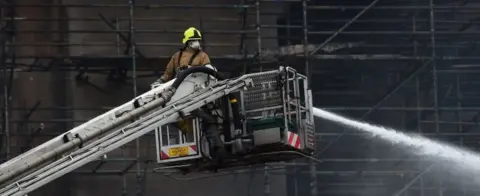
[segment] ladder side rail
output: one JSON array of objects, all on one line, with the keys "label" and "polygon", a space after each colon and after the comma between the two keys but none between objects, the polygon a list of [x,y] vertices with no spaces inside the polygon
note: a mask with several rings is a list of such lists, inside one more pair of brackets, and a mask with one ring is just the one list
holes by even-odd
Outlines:
[{"label": "ladder side rail", "polygon": [[10,183],[5,183],[7,184],[11,184],[1,189],[0,190],[0,194],[1,194],[10,188],[15,187],[17,183],[24,183],[32,179],[37,177],[44,172],[45,172],[55,166],[71,160],[71,157],[78,156],[82,155],[82,154],[86,153],[96,146],[113,138],[117,137],[117,136],[122,134],[125,130],[133,128],[136,124],[131,123],[133,124],[127,125],[123,128],[110,132],[106,135],[98,140],[92,141],[82,148],[77,149],[72,151],[70,155],[63,156],[55,161],[36,170],[35,169],[33,173],[28,174],[24,176],[19,180],[14,180],[15,183],[12,184]]},{"label": "ladder side rail", "polygon": [[[7,175],[9,171],[14,170],[20,164],[31,161],[40,157],[45,154],[50,152],[55,149],[65,144],[63,138],[66,134],[60,134],[60,135],[51,139],[28,151],[17,156],[12,159],[5,162],[0,165],[0,179],[3,175]],[[130,109],[133,107],[134,98],[126,103],[102,114],[64,133],[70,133],[73,135],[79,134],[83,134],[90,129],[94,129],[104,123],[116,119],[115,115],[118,111],[122,111]],[[137,97],[138,98],[146,98],[151,96],[165,91],[172,84],[168,83],[164,86],[156,88],[158,89],[153,89]]]},{"label": "ladder side rail", "polygon": [[[82,134],[86,129],[93,128],[99,124],[106,121],[113,120],[111,116],[114,116],[116,112],[127,109],[132,107],[135,100],[139,98],[145,98],[165,91],[169,87],[173,84],[174,80],[167,83],[163,86],[153,89],[129,101],[122,105],[108,111],[84,123],[65,132],[66,133],[78,134]],[[13,158],[1,164],[0,165],[0,175],[7,173],[13,167],[20,163],[28,161],[39,157],[43,154],[47,153],[56,148],[64,144],[63,138],[64,134],[62,134],[49,140],[32,149]]]},{"label": "ladder side rail", "polygon": [[[187,97],[196,97],[196,94],[202,94],[208,92],[209,89],[212,89],[210,88],[205,88],[193,93],[189,96],[175,101],[172,101],[172,103],[167,103],[168,105],[163,108],[159,110],[154,110],[150,112],[147,112],[147,117],[142,117],[143,119],[141,120],[147,120],[148,116],[149,113],[153,113],[156,112],[156,114],[160,114],[167,111],[174,109],[175,105],[183,103],[187,101],[188,101]],[[46,167],[53,164],[52,162],[51,164],[40,166],[38,166],[43,168],[39,170],[33,170],[36,168],[31,168],[30,170],[35,172],[33,173],[37,173],[41,171]],[[220,86],[225,84],[229,81],[227,80],[223,80],[225,81],[220,81],[214,84],[211,85],[213,86]],[[91,143],[98,143],[99,141],[96,142],[92,140],[96,139],[94,137],[89,143],[88,141],[84,148],[81,149],[88,149],[87,146]],[[126,128],[137,125],[140,121],[137,121],[137,123],[133,123],[126,125],[125,129]],[[8,186],[1,189],[0,188],[0,193],[4,191],[3,190],[8,188]],[[11,181],[7,181],[7,182],[16,181],[18,180],[9,180]],[[26,176],[21,178],[23,179],[27,178]],[[101,140],[103,136],[99,136]],[[122,128],[117,129],[121,131]],[[77,153],[81,153],[78,150]],[[8,183],[2,183],[5,184],[10,184]],[[109,131],[112,132],[114,131]]]},{"label": "ladder side rail", "polygon": [[72,151],[71,154],[62,157],[49,164],[40,167],[40,169],[32,170],[35,172],[26,175],[21,178],[22,179],[17,180],[13,180],[13,182],[17,182],[15,183],[3,183],[6,184],[11,184],[7,186],[0,189],[0,195],[8,189],[16,186],[17,183],[23,183],[28,181],[32,179],[29,178],[34,178],[36,177],[43,172],[47,171],[53,167],[58,164],[61,164],[65,162],[70,161],[70,157],[77,156],[87,152],[91,150],[92,146],[95,146],[100,144],[119,135],[120,134],[125,130],[129,128],[131,128],[131,126],[127,125],[125,127],[111,132],[106,135],[98,140],[93,141],[89,143],[83,147]]},{"label": "ladder side rail", "polygon": [[71,160],[51,168],[49,170],[42,173],[38,177],[33,179],[29,181],[24,184],[18,184],[16,188],[12,188],[7,192],[1,195],[3,196],[16,195],[23,196],[52,181],[90,162],[95,159],[99,156],[117,148],[116,146],[120,146],[125,144],[151,131],[147,128],[151,127],[153,128],[156,126],[167,123],[174,120],[180,116],[178,114],[174,114],[149,126],[142,130],[143,126],[139,128],[132,129],[132,131],[137,131],[136,134],[131,134],[130,136],[131,140],[127,139],[123,139],[116,142],[112,142],[110,145],[106,145],[98,146],[90,150],[91,154],[84,154],[75,158],[68,156]]},{"label": "ladder side rail", "polygon": [[[117,132],[113,131],[103,137],[99,138],[98,140],[92,141],[86,145],[82,148],[77,150],[71,154],[70,155],[70,156],[74,156],[76,154],[80,154],[84,152],[85,151],[87,151],[94,146],[110,138],[116,136],[114,135],[122,133],[118,131],[123,131],[126,129],[133,128],[143,122],[158,115],[162,115],[162,114],[175,109],[175,104],[177,102],[179,102],[183,100],[179,100],[175,102],[174,101],[174,104],[170,104],[159,110],[155,111],[150,114],[149,114],[141,119],[129,124],[124,127],[117,130],[116,129]],[[48,167],[54,163],[50,164],[45,166],[41,169],[36,171],[32,174],[29,176],[35,176],[37,175],[46,169],[50,169]],[[69,157],[64,157],[60,159],[56,161],[61,161],[66,159]],[[23,180],[17,180],[20,181],[26,181],[27,176],[26,176],[21,179]],[[2,193],[4,189],[9,187],[5,187],[0,190],[0,193]],[[209,91],[202,91],[199,93],[206,93]],[[192,94],[193,98],[197,94]]]},{"label": "ladder side rail", "polygon": [[[97,124],[93,124],[89,127],[83,130],[83,134],[79,134],[81,138],[74,137],[71,141],[67,142],[62,145],[50,150],[50,151],[42,154],[38,157],[29,157],[32,158],[37,158],[30,160],[23,160],[19,163],[17,163],[10,168],[6,168],[7,171],[4,171],[0,176],[0,181],[4,184],[10,181],[14,178],[35,169],[37,167],[43,166],[39,163],[51,162],[49,161],[55,160],[58,155],[68,152],[72,148],[83,142],[87,143],[99,136],[123,126],[129,119],[138,118],[138,116],[146,113],[155,111],[155,106],[150,104],[151,105],[145,108],[143,103],[140,107],[134,107],[134,103],[130,106],[122,109],[128,113],[123,113],[119,116],[114,114],[116,116],[110,116],[110,121],[104,119]],[[163,104],[161,96],[157,99],[152,99],[152,95],[145,95],[142,99],[149,100],[146,103],[156,102],[156,105]],[[177,97],[177,100],[182,98]],[[137,100],[134,100],[129,102],[132,102]]]},{"label": "ladder side rail", "polygon": [[[78,160],[78,158],[82,158],[83,156],[88,155],[92,153],[92,149],[98,148],[98,145],[101,145],[106,143],[110,140],[115,140],[120,138],[117,137],[124,135],[128,130],[123,129],[121,130],[117,130],[117,131],[110,134],[109,135],[108,140],[103,139],[95,142],[93,142],[87,146],[81,149],[79,149],[71,154],[62,158],[51,164],[44,167],[18,181],[9,186],[11,187],[9,188],[16,187],[17,187],[17,183],[19,184],[24,183],[32,183],[31,180],[39,179],[46,173],[51,172],[56,170],[59,165],[66,163],[69,161],[74,161],[73,156],[77,156],[78,157],[74,160]],[[136,130],[137,130],[138,127],[134,127],[139,123],[136,123],[132,126],[128,126],[130,127]],[[27,179],[30,178],[32,179]]]},{"label": "ladder side rail", "polygon": [[[33,183],[27,187],[22,187],[23,189],[18,192],[12,195],[23,195],[29,192],[34,190],[39,187],[85,164],[107,152],[115,149],[151,131],[156,127],[163,123],[164,124],[169,122],[165,120],[159,120],[159,118],[163,118],[165,115],[156,118],[152,118],[147,121],[146,125],[140,126],[128,131],[133,133],[119,140],[114,139],[110,142],[110,146],[97,147],[95,152],[85,157],[81,157],[82,159],[78,161],[74,161],[77,159],[72,159],[73,164],[69,163],[63,163],[67,166],[60,165],[52,168],[50,173],[54,173],[52,175],[41,178],[37,178],[39,181]],[[246,85],[241,83],[227,89],[224,87],[220,87],[214,95],[210,94],[206,97],[202,96],[197,98],[190,101],[191,104],[181,107],[177,107],[177,110],[171,111],[172,115],[167,118],[167,120],[176,120],[179,116],[178,111],[186,113],[190,112],[201,107],[207,103],[215,100],[245,86]],[[203,99],[203,101],[199,101],[198,99]],[[152,122],[149,125],[147,122]]]},{"label": "ladder side rail", "polygon": [[30,162],[25,161],[17,165],[14,170],[8,170],[8,173],[4,174],[0,176],[0,180],[4,183],[17,176],[26,173],[48,161],[71,150],[79,146],[83,141],[87,141],[99,137],[112,130],[117,129],[126,123],[130,120],[133,120],[140,115],[147,112],[152,109],[156,106],[164,103],[165,100],[163,98],[159,98],[154,100],[147,105],[141,106],[134,110],[130,112],[125,114],[101,127],[95,127],[95,129],[89,131],[77,138],[73,138],[72,140],[57,148],[55,148]]}]

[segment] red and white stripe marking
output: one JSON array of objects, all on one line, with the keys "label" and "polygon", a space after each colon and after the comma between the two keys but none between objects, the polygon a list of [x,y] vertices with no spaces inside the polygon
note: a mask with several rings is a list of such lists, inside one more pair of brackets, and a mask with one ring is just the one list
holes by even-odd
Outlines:
[{"label": "red and white stripe marking", "polygon": [[291,146],[295,148],[300,149],[300,141],[301,143],[299,135],[289,131],[287,131],[288,133],[288,144]]}]

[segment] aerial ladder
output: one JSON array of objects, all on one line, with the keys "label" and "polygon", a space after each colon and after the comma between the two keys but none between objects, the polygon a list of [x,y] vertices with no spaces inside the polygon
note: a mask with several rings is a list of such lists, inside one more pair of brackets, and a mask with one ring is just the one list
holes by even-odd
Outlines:
[{"label": "aerial ladder", "polygon": [[175,168],[183,173],[210,172],[272,162],[287,161],[304,156],[311,156],[315,149],[315,140],[311,90],[307,90],[307,78],[289,67],[280,67],[276,70],[248,74],[235,78],[227,79],[212,66],[191,67],[180,72],[174,80],[159,86],[153,86],[151,90],[118,107],[111,110],[0,165],[0,196],[24,196],[44,185],[148,133],[154,131],[156,140],[157,162],[165,168]]}]

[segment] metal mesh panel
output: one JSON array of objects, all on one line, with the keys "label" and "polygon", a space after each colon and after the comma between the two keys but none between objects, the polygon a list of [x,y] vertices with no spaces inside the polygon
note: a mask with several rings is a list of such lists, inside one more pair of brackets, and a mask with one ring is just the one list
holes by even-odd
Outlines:
[{"label": "metal mesh panel", "polygon": [[246,111],[250,110],[263,108],[277,106],[282,105],[282,99],[281,90],[278,86],[278,82],[277,77],[278,72],[273,72],[275,73],[271,73],[254,76],[252,78],[253,83],[253,87],[250,87],[248,90],[244,91],[244,101]]}]

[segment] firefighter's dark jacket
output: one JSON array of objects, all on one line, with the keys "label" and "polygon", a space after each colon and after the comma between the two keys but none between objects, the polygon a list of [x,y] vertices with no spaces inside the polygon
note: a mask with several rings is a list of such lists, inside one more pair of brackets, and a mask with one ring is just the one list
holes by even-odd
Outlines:
[{"label": "firefighter's dark jacket", "polygon": [[167,82],[174,78],[179,68],[182,67],[189,65],[192,66],[202,66],[208,64],[210,64],[210,59],[208,55],[204,52],[200,50],[196,50],[187,48],[186,49],[182,49],[174,54],[167,65],[164,73],[160,78],[163,82]]}]

